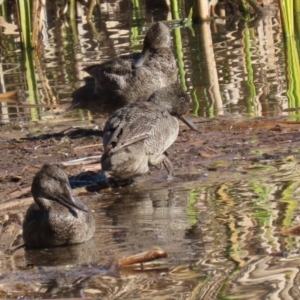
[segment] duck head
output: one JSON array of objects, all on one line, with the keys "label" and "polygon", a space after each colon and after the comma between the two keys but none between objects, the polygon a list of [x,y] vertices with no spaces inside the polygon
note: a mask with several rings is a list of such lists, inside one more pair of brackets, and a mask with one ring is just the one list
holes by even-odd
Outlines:
[{"label": "duck head", "polygon": [[183,89],[181,85],[177,82],[170,85],[159,89],[153,93],[147,101],[152,102],[162,107],[168,111],[172,115],[180,119],[189,127],[194,131],[199,132],[197,126],[190,120],[184,116],[189,110],[190,97]]},{"label": "duck head", "polygon": [[35,201],[39,206],[44,206],[48,207],[51,206],[51,201],[54,201],[64,206],[76,208],[83,211],[88,211],[88,207],[79,200],[75,198],[72,192],[69,182],[68,178],[66,175],[58,166],[54,165],[45,164],[39,172],[35,176],[32,184],[31,191]]},{"label": "duck head", "polygon": [[156,23],[150,27],[144,39],[143,45],[143,49],[140,57],[135,62],[133,67],[138,68],[142,66],[145,61],[149,56],[151,52],[157,49],[162,48],[170,47],[171,41],[170,33],[169,29],[166,25],[161,22]]},{"label": "duck head", "polygon": [[92,77],[85,77],[84,79],[85,85],[82,86],[77,89],[71,94],[72,100],[70,106],[66,108],[62,114],[62,115],[74,109],[87,109],[91,106],[97,106],[97,101],[99,100],[99,96],[95,93],[96,88],[95,79]]}]

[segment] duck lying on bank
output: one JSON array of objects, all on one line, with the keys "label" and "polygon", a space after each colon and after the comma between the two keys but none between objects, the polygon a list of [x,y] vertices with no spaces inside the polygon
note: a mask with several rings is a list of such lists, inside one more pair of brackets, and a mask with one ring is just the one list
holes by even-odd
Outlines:
[{"label": "duck lying on bank", "polygon": [[156,165],[162,162],[167,170],[170,178],[173,176],[173,167],[171,162],[164,153],[174,142],[178,136],[179,128],[178,117],[182,120],[192,129],[198,131],[195,125],[183,116],[189,110],[189,97],[180,84],[176,82],[153,93],[147,102],[138,102],[126,106],[116,111],[107,121],[104,130],[103,142],[104,148],[104,153],[101,159],[102,171],[118,179],[131,179],[135,177],[146,173],[149,169],[149,165]]},{"label": "duck lying on bank", "polygon": [[88,109],[94,112],[98,112],[111,114],[114,111],[123,106],[136,101],[146,101],[156,89],[175,83],[177,79],[177,70],[176,61],[170,47],[171,41],[170,32],[167,26],[160,21],[151,26],[146,34],[143,45],[143,49],[141,53],[135,53],[118,57],[106,62],[96,65],[89,66],[84,69],[90,76],[86,81],[86,85],[74,91],[72,95],[73,99],[70,106],[67,111],[76,108]]},{"label": "duck lying on bank", "polygon": [[90,209],[78,199],[74,198],[67,176],[58,166],[54,165],[45,164],[39,172],[35,176],[32,184],[31,191],[35,202],[28,208],[23,224],[23,238],[26,245],[30,247],[49,247],[72,244],[82,243],[92,238],[95,230],[95,223]]}]

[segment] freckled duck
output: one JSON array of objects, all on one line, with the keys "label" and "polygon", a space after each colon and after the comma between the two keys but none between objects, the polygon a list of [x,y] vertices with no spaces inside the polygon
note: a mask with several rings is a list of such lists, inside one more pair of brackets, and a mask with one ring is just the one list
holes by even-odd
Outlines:
[{"label": "freckled duck", "polygon": [[126,106],[116,111],[107,121],[104,130],[103,142],[104,148],[104,153],[101,159],[102,171],[118,179],[130,179],[148,172],[149,168],[148,164],[156,165],[162,162],[167,170],[170,178],[173,176],[173,168],[171,162],[164,153],[174,142],[178,136],[179,128],[178,117],[190,127],[195,130],[198,131],[194,124],[182,116],[189,110],[189,97],[183,89],[180,84],[176,82],[169,86],[160,89],[153,93],[147,102],[137,102]]},{"label": "freckled duck", "polygon": [[[170,47],[171,40],[169,28],[161,22],[157,22],[149,28],[144,40],[143,49],[141,53],[135,53],[118,57],[106,62],[96,65],[89,66],[84,69],[91,77],[86,80],[86,85],[74,91],[72,95],[73,99],[71,105],[67,110],[68,111],[74,108],[85,108],[94,112],[111,113],[119,108],[136,101],[146,101],[155,90],[173,83],[177,81],[177,70],[176,61]],[[86,105],[85,101],[90,102]]]},{"label": "freckled duck", "polygon": [[26,245],[30,247],[50,247],[62,245],[75,244],[84,242],[92,238],[95,230],[95,223],[90,209],[78,199],[74,198],[67,176],[58,166],[54,165],[45,164],[39,172],[35,176],[32,184],[31,191],[35,202],[28,208],[23,224],[23,238]]}]

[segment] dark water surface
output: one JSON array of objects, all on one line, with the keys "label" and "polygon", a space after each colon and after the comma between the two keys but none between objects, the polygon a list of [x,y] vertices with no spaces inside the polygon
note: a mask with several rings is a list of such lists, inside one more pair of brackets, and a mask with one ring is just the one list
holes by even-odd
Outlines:
[{"label": "dark water surface", "polygon": [[[294,156],[257,166],[256,176],[250,177],[226,175],[213,184],[205,177],[189,175],[187,169],[172,182],[151,178],[148,183],[86,196],[80,198],[93,209],[97,227],[94,239],[82,245],[52,249],[25,251],[21,248],[13,256],[0,250],[0,298],[13,298],[30,296],[43,298],[96,297],[106,299],[299,299],[299,237],[278,234],[282,228],[300,224],[298,152]],[[69,121],[76,127],[99,118],[90,112],[77,110],[62,116],[58,114],[70,101],[72,91],[82,85],[85,74],[81,69],[88,64],[102,62],[115,56],[139,50],[146,30],[154,20],[167,18],[172,33],[174,53],[178,62],[179,78],[191,96],[191,111],[194,116],[211,118],[223,115],[249,117],[288,115],[288,110],[298,106],[289,86],[286,55],[279,14],[275,5],[269,16],[254,25],[240,20],[219,20],[187,27],[179,20],[186,16],[179,6],[177,21],[171,12],[161,8],[154,10],[132,9],[136,1],[105,2],[95,8],[91,20],[86,20],[87,9],[77,3],[77,18],[73,23],[62,16],[63,6],[58,1],[54,4],[47,3],[41,42],[36,51],[20,51],[19,34],[2,34],[1,79],[2,92],[20,90],[29,91],[29,98],[22,104],[1,102],[1,120],[3,133],[8,128],[23,130],[23,125],[47,122],[54,125]],[[122,270],[112,274],[103,267],[113,259],[131,255],[148,250],[153,246],[159,246],[168,252],[168,258],[156,261],[142,271],[139,267]],[[2,14],[8,23],[14,23],[15,9],[13,5],[2,10]],[[0,211],[2,223],[6,214],[25,213],[26,209],[21,206],[8,211]],[[261,176],[260,168],[269,169],[268,176]],[[30,60],[34,67],[30,73]],[[292,111],[291,117],[299,119]]]}]

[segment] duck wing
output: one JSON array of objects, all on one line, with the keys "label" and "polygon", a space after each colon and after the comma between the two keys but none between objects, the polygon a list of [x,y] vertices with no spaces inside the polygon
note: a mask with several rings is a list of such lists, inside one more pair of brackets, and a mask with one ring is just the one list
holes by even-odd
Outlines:
[{"label": "duck wing", "polygon": [[98,87],[99,88],[105,91],[107,90],[111,91],[111,90],[123,88],[123,84],[126,84],[127,81],[122,79],[127,76],[131,76],[135,71],[135,62],[139,60],[141,56],[141,53],[135,53],[128,55],[124,55],[103,63],[89,66],[84,69],[88,74],[94,78],[97,83]]},{"label": "duck wing", "polygon": [[104,130],[103,142],[105,151],[113,153],[127,146],[148,138],[153,134],[153,132],[157,127],[157,121],[161,118],[170,116],[167,111],[166,111],[152,103],[144,102],[138,102],[120,109],[113,114],[106,123]]}]

